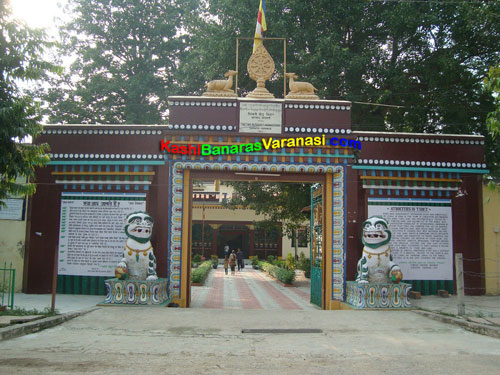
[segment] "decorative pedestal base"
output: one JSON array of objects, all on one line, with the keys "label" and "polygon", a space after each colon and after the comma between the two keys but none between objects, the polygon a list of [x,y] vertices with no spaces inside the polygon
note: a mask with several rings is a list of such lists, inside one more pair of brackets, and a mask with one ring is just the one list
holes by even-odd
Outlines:
[{"label": "decorative pedestal base", "polygon": [[209,97],[225,97],[223,98],[230,97],[237,97],[236,93],[235,92],[231,90],[232,91],[208,91],[203,93],[202,96]]},{"label": "decorative pedestal base", "polygon": [[359,284],[354,281],[347,281],[347,295],[346,302],[353,307],[357,309],[371,308],[390,309],[395,309],[410,308],[411,306],[408,294],[411,288],[411,284],[403,283],[396,284],[388,283],[365,283]]},{"label": "decorative pedestal base", "polygon": [[265,87],[259,87],[259,86],[254,89],[254,90],[249,93],[248,93],[246,97],[250,98],[265,99],[270,99],[274,98],[274,95],[269,92]]},{"label": "decorative pedestal base", "polygon": [[115,278],[105,280],[106,291],[107,291],[105,302],[107,304],[121,304],[144,305],[158,305],[164,303],[168,300],[167,291],[167,279],[161,279],[148,281],[146,280],[122,280]]},{"label": "decorative pedestal base", "polygon": [[284,97],[286,98],[284,99],[291,99],[310,100],[319,100],[319,96],[314,94],[298,94],[290,93]]}]

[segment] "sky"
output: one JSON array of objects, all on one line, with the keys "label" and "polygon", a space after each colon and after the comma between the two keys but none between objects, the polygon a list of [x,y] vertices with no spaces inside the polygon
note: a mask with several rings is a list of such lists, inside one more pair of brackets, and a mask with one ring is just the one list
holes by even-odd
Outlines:
[{"label": "sky", "polygon": [[[44,28],[50,40],[58,39],[57,30],[54,23],[54,17],[65,18],[62,7],[66,5],[69,0],[10,0],[13,18],[15,18],[21,21],[31,28]],[[18,86],[21,90],[31,88],[35,82],[31,81],[23,81],[18,82]],[[22,141],[30,143],[31,139],[29,138]],[[42,122],[43,123],[47,122],[46,121],[45,117]],[[62,65],[66,65],[65,61]]]},{"label": "sky", "polygon": [[58,4],[64,6],[67,2],[67,0],[10,0],[10,2],[14,17],[26,23],[29,27],[40,28],[45,28],[48,34],[52,36],[56,36],[56,29],[54,25],[54,17],[63,17],[63,12],[62,7],[58,7]]}]

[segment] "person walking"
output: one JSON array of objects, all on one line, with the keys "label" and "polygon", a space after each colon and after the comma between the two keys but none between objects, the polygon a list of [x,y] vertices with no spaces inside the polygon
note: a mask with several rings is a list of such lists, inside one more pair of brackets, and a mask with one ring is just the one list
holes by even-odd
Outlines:
[{"label": "person walking", "polygon": [[228,275],[228,265],[229,263],[228,256],[225,256],[223,266],[225,271],[225,275]]},{"label": "person walking", "polygon": [[230,246],[226,245],[224,247],[224,255],[225,257],[229,257],[230,252],[229,247]]},{"label": "person walking", "polygon": [[238,271],[241,271],[244,267],[244,253],[238,248],[236,253],[237,261]]},{"label": "person walking", "polygon": [[237,258],[234,250],[232,250],[232,252],[229,257],[229,265],[231,269],[231,275],[233,275],[235,274],[235,270]]}]

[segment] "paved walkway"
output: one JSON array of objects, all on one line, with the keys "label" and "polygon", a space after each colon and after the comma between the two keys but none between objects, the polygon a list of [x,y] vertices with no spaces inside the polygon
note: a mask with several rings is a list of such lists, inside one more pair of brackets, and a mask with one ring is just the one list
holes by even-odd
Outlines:
[{"label": "paved walkway", "polygon": [[[203,287],[192,287],[191,303],[191,307],[196,308],[223,309],[242,309],[271,310],[315,310],[319,308],[309,303],[310,293],[306,285],[299,287],[285,287],[269,277],[263,272],[246,267],[241,271],[237,271],[233,277],[230,273],[226,276],[222,267],[216,269],[211,271]],[[301,286],[305,283],[298,282]]]},{"label": "paved walkway", "polygon": [[[60,313],[65,313],[72,312],[93,307],[100,303],[104,303],[105,296],[81,295],[57,294],[55,308]],[[14,297],[14,307],[21,308],[28,310],[37,309],[38,311],[42,311],[46,309],[50,309],[52,298],[51,294],[32,294],[16,293]]]},{"label": "paved walkway", "polygon": [[[29,335],[0,342],[0,374],[33,375],[78,375],[97,374],[116,375],[163,374],[258,375],[262,374],[307,375],[339,374],[344,375],[374,374],[397,375],[425,375],[496,374],[500,366],[500,339],[479,335],[450,324],[434,321],[409,311],[358,311],[284,310],[184,309],[144,307],[140,308],[101,308],[56,327]],[[276,329],[322,330],[316,333],[275,333]],[[266,333],[244,333],[246,329],[270,330]]]},{"label": "paved walkway", "polygon": [[[465,296],[464,299],[466,316],[493,318],[500,318],[500,296]],[[413,306],[429,311],[455,315],[458,315],[457,299],[457,295],[450,295],[450,298],[444,298],[437,296],[425,296],[418,300],[411,299],[411,302]]]}]

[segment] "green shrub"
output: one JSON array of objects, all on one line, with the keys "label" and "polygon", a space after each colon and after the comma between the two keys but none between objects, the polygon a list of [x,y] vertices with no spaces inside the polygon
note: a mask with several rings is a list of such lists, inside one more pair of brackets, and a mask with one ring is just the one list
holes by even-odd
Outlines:
[{"label": "green shrub", "polygon": [[211,255],[211,262],[213,266],[217,266],[219,262],[219,260],[217,256],[218,255]]},{"label": "green shrub", "polygon": [[258,256],[259,255],[254,255],[256,256],[251,256],[250,258],[252,266],[258,266],[259,261]]},{"label": "green shrub", "polygon": [[301,253],[297,264],[297,268],[306,272],[304,274],[306,278],[310,278],[311,263],[310,259],[305,257],[304,253]]},{"label": "green shrub", "polygon": [[295,272],[291,270],[289,270],[285,268],[281,268],[267,262],[260,262],[261,269],[262,269],[266,272],[280,281],[286,284],[292,284],[295,279]]},{"label": "green shrub", "polygon": [[300,270],[305,270],[306,264],[306,260],[308,260],[305,255],[304,253],[300,253],[297,263],[296,268]]},{"label": "green shrub", "polygon": [[200,254],[194,254],[192,258],[192,263],[200,263],[202,260],[202,258]]},{"label": "green shrub", "polygon": [[194,283],[203,283],[211,268],[212,261],[205,261],[191,273],[191,282]]},{"label": "green shrub", "polygon": [[286,268],[286,265],[284,260],[277,260],[273,262],[273,266],[274,265],[280,268]]},{"label": "green shrub", "polygon": [[269,255],[267,258],[267,262],[271,264],[275,264],[276,260],[277,262],[277,257],[272,255]]},{"label": "green shrub", "polygon": [[289,270],[293,270],[293,272],[296,268],[296,261],[294,255],[293,255],[290,253],[288,253],[286,257],[285,263],[285,267]]},{"label": "green shrub", "polygon": [[304,253],[300,253],[299,260],[297,263],[297,268],[300,270],[308,272],[311,272],[311,259],[305,257]]}]

